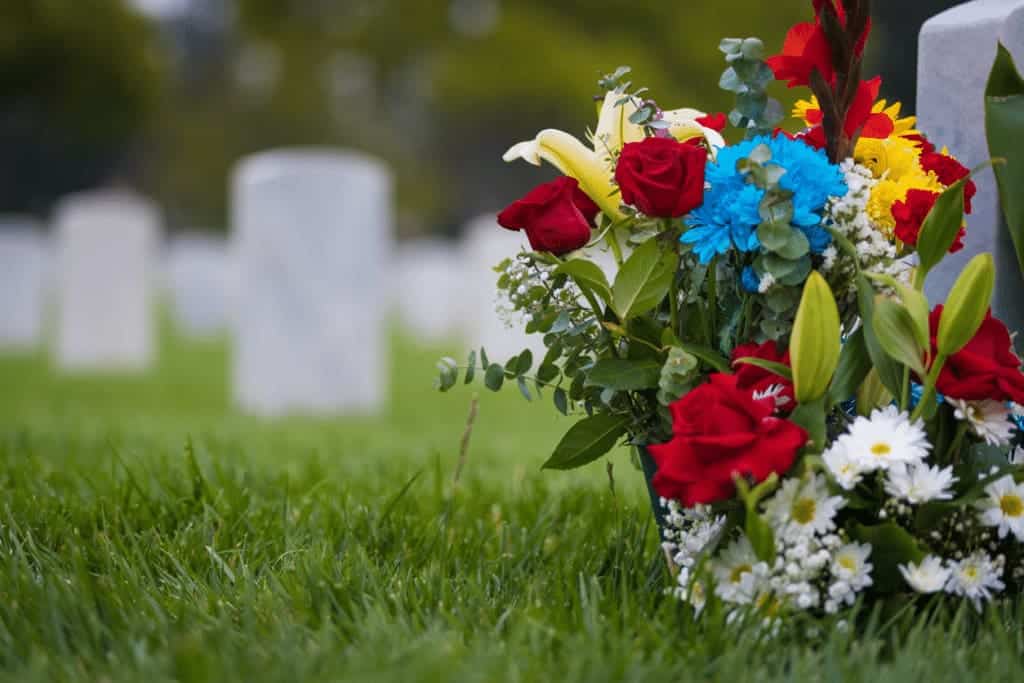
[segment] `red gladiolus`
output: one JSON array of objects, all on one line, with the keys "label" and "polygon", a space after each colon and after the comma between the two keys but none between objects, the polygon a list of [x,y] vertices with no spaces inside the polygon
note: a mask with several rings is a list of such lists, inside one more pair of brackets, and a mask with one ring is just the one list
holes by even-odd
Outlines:
[{"label": "red gladiolus", "polygon": [[734,349],[731,355],[732,366],[737,378],[737,387],[751,392],[752,396],[771,396],[774,400],[777,413],[789,414],[795,406],[794,388],[791,381],[766,369],[747,363],[741,363],[737,360],[746,357],[751,357],[783,364],[790,366],[790,355],[788,350],[780,352],[775,341],[768,341],[762,344],[751,343],[738,346]]},{"label": "red gladiolus", "polygon": [[544,251],[559,255],[585,246],[590,239],[593,222],[600,209],[579,187],[575,179],[563,176],[551,182],[539,185],[521,199],[514,202],[498,215],[498,224],[509,230],[524,230],[533,249],[537,251]]},{"label": "red gladiolus", "polygon": [[[831,50],[823,29],[821,16],[825,8],[826,0],[814,0],[815,22],[797,23],[788,31],[781,54],[770,57],[766,60],[778,80],[788,80],[788,87],[809,86],[812,72],[817,69],[829,84],[835,80],[835,71],[832,62]],[[858,57],[862,54],[871,28],[870,19],[862,35],[858,39],[855,49]],[[841,3],[830,2],[841,24],[846,26],[846,13]]]},{"label": "red gladiolus", "polygon": [[648,450],[659,468],[651,481],[659,496],[680,501],[686,507],[728,499],[735,494],[734,476],[748,477],[757,483],[775,473],[783,475],[791,468],[799,450],[807,441],[807,433],[800,427],[784,419],[773,416],[774,401],[770,399],[755,400],[749,390],[737,387],[738,378],[734,375],[712,374],[709,383],[699,386],[671,406],[674,436],[668,443],[649,446]]},{"label": "red gladiolus", "polygon": [[[1005,325],[989,312],[975,336],[964,348],[947,359],[937,381],[937,388],[940,393],[951,398],[975,401],[987,399],[1024,403],[1024,375],[1020,371],[1021,361],[1014,352],[1011,338]],[[937,331],[943,308],[940,304],[930,314],[931,345],[933,358],[937,353]]]}]

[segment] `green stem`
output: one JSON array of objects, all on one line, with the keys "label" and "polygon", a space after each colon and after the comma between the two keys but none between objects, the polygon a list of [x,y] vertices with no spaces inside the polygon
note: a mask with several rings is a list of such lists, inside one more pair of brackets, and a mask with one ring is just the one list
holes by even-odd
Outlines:
[{"label": "green stem", "polygon": [[708,337],[708,344],[711,348],[715,348],[715,337],[717,330],[717,256],[712,258],[707,274],[708,280],[708,300],[707,319],[709,324]]},{"label": "green stem", "polygon": [[[678,338],[682,336],[679,327],[679,294],[678,271],[673,273],[670,286],[669,298],[670,300],[670,323],[673,334]],[[671,235],[673,247],[678,255],[679,249],[678,236],[673,233]],[[666,219],[664,223],[666,231],[672,231],[672,226],[671,219]]]},{"label": "green stem", "polygon": [[959,452],[962,446],[963,441],[969,426],[967,421],[965,420],[958,423],[957,430],[949,449],[950,462],[954,465],[959,464]]},{"label": "green stem", "polygon": [[945,363],[947,357],[942,354],[937,354],[930,371],[926,379],[923,393],[920,401],[911,416],[911,421],[915,421],[920,418],[925,408],[935,397],[937,379]]},{"label": "green stem", "polygon": [[909,405],[910,387],[910,371],[908,367],[904,366],[901,390],[900,403],[900,407],[901,411],[906,411]]}]

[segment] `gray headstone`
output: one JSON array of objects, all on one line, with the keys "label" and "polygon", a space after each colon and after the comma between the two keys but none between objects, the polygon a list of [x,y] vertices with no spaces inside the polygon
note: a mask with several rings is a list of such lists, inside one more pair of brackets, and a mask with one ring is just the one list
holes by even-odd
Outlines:
[{"label": "gray headstone", "polygon": [[401,243],[395,253],[392,282],[394,306],[401,324],[407,332],[426,343],[435,343],[452,338],[459,333],[468,290],[463,273],[463,266],[456,247],[443,240],[420,239]]},{"label": "gray headstone", "polygon": [[391,173],[380,161],[357,154],[313,149],[285,149],[258,154],[241,161],[233,177],[232,236],[238,270],[238,287],[233,370],[234,397],[242,409],[259,415],[364,413],[380,409],[386,397],[388,348],[386,332],[389,263],[393,238]]},{"label": "gray headstone", "polygon": [[223,239],[197,234],[177,235],[170,240],[165,249],[164,273],[165,283],[176,328],[188,337],[201,338],[214,336],[227,330],[230,320],[236,272],[226,243]]},{"label": "gray headstone", "polygon": [[499,275],[492,269],[506,258],[514,257],[524,248],[529,248],[522,233],[507,230],[498,225],[495,214],[484,214],[470,221],[464,232],[463,259],[467,290],[466,325],[466,339],[471,349],[485,348],[491,361],[504,362],[529,347],[537,361],[546,352],[541,334],[525,334],[526,321],[518,318],[506,319],[497,313],[499,299],[496,285]]},{"label": "gray headstone", "polygon": [[[944,144],[966,167],[973,167],[989,158],[984,125],[984,89],[1001,38],[1020,66],[1024,63],[1024,0],[978,0],[959,5],[929,19],[920,31],[917,104],[918,126],[940,149]],[[1024,302],[1020,294],[1024,290],[1013,249],[1003,225],[994,175],[989,168],[974,178],[979,190],[973,202],[973,214],[967,217],[967,236],[964,250],[950,256],[928,277],[927,294],[933,303],[943,301],[957,275],[970,258],[981,252],[994,252],[997,265],[997,284],[993,310],[1013,329],[1021,329],[1024,324]]]},{"label": "gray headstone", "polygon": [[100,191],[73,195],[62,201],[56,212],[57,286],[58,308],[55,351],[57,366],[66,370],[143,370],[152,362],[155,348],[154,292],[158,273],[156,261],[161,225],[160,213],[152,203],[131,193],[116,191]]},{"label": "gray headstone", "polygon": [[30,218],[15,216],[0,216],[0,349],[29,350],[40,344],[43,328],[49,258],[48,243],[38,223]]}]

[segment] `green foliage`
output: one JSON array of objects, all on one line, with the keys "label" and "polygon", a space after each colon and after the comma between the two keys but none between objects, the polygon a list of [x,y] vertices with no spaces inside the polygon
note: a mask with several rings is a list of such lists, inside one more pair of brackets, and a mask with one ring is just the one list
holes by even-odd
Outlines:
[{"label": "green foliage", "polygon": [[854,539],[871,545],[872,551],[870,559],[873,565],[873,588],[884,593],[893,593],[902,591],[905,583],[899,570],[899,565],[908,563],[917,564],[926,556],[912,535],[894,522],[887,522],[878,525],[868,526],[858,524],[854,525],[851,534]]},{"label": "green foliage", "polygon": [[841,329],[835,299],[827,282],[815,271],[807,280],[793,327],[790,344],[795,395],[798,403],[809,403],[821,399],[827,391],[839,361]]},{"label": "green foliage", "polygon": [[914,322],[908,309],[891,299],[881,298],[875,302],[873,317],[873,330],[883,350],[897,362],[910,368],[921,377],[925,374],[924,357],[928,349],[919,343]]},{"label": "green foliage", "polygon": [[1019,267],[1024,273],[1024,199],[1019,190],[1024,184],[1024,83],[1009,51],[1000,43],[988,80],[985,95],[985,127],[990,155],[994,159],[1003,159],[1005,163],[995,165],[995,173],[998,185],[1000,202],[1009,232],[1015,248]]},{"label": "green foliage", "polygon": [[963,224],[964,208],[964,185],[967,179],[965,178],[948,187],[938,198],[922,224],[916,248],[919,260],[915,278],[918,283],[924,282],[927,275],[947,254]]},{"label": "green foliage", "polygon": [[678,264],[678,258],[674,251],[662,248],[657,240],[652,239],[639,246],[625,262],[619,272],[612,288],[612,307],[621,320],[626,320],[649,311],[662,302],[668,292]]},{"label": "green foliage", "polygon": [[561,470],[574,469],[590,463],[604,455],[613,448],[618,440],[625,435],[629,420],[626,416],[598,413],[580,420],[564,436],[549,459],[544,463],[543,468]]},{"label": "green foliage", "polygon": [[661,370],[658,382],[658,402],[663,406],[667,406],[687,393],[698,380],[700,363],[697,357],[689,352],[677,346],[672,346],[669,350],[667,359]]},{"label": "green foliage", "polygon": [[587,374],[587,385],[613,389],[617,391],[636,391],[657,387],[662,373],[662,364],[654,360],[636,360],[612,358],[605,358],[597,361]]},{"label": "green foliage", "polygon": [[992,255],[988,253],[982,253],[971,259],[961,272],[951,289],[943,310],[939,323],[936,340],[938,353],[947,356],[957,353],[972,339],[989,313],[995,281],[995,268]]},{"label": "green foliage", "polygon": [[764,44],[760,39],[752,37],[743,39],[727,38],[721,41],[719,47],[729,65],[720,78],[719,87],[736,95],[736,107],[727,115],[732,126],[745,130],[748,139],[761,135],[771,134],[784,115],[781,104],[767,95],[767,88],[774,80],[774,73],[764,60],[766,55]]}]

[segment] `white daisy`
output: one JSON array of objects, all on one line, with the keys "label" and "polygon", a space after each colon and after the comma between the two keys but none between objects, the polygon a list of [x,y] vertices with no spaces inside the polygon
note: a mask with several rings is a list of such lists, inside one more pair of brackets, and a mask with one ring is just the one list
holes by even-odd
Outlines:
[{"label": "white daisy", "polygon": [[715,592],[723,601],[739,604],[750,604],[757,596],[763,579],[768,573],[767,565],[759,561],[748,539],[744,536],[740,536],[715,558],[712,564],[712,571],[715,577]]},{"label": "white daisy", "polygon": [[981,601],[986,600],[991,600],[994,594],[1001,591],[1006,587],[1000,578],[1002,570],[999,564],[995,562],[984,551],[978,551],[958,562],[950,562],[951,573],[946,585],[946,592],[965,597],[971,600],[978,611],[981,611]]},{"label": "white daisy", "polygon": [[842,496],[829,496],[825,478],[819,474],[806,481],[795,478],[787,479],[782,487],[766,504],[766,511],[776,528],[787,534],[792,534],[797,536],[827,533],[835,528],[834,518],[838,510],[846,503]]},{"label": "white daisy", "polygon": [[978,502],[978,507],[982,510],[981,521],[985,526],[997,527],[997,534],[1000,539],[1005,538],[1007,533],[1011,533],[1020,541],[1024,541],[1024,483],[1016,484],[1012,475],[1006,475],[986,486],[985,491],[988,497]]},{"label": "white daisy", "polygon": [[959,420],[967,421],[972,431],[990,445],[995,446],[1005,446],[1009,444],[1015,426],[1009,419],[1011,411],[1005,402],[988,399],[979,401],[968,401],[960,399],[950,399],[946,399],[955,409],[954,416]]},{"label": "white daisy", "polygon": [[838,485],[845,490],[852,490],[860,481],[864,473],[859,461],[850,457],[842,441],[836,441],[823,455],[823,460],[829,472]]},{"label": "white daisy", "polygon": [[895,498],[915,504],[919,504],[934,500],[948,500],[953,497],[952,484],[958,480],[953,474],[953,467],[943,469],[937,466],[930,467],[924,463],[893,466],[888,470],[885,485],[886,492]]},{"label": "white daisy", "polygon": [[848,432],[839,438],[843,443],[849,457],[858,462],[863,471],[886,469],[896,463],[917,463],[926,458],[931,447],[929,443],[921,422],[910,422],[909,416],[892,405],[872,411],[870,418],[858,417],[849,428]]},{"label": "white daisy", "polygon": [[899,569],[908,585],[916,592],[924,594],[930,594],[942,590],[950,578],[951,570],[944,566],[942,558],[932,555],[928,555],[917,565],[911,563],[899,565]]},{"label": "white daisy", "polygon": [[869,544],[850,543],[838,549],[834,554],[831,569],[832,575],[838,579],[845,582],[855,591],[860,591],[872,584],[871,572],[874,566],[867,560],[873,548]]}]

